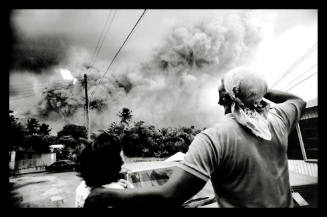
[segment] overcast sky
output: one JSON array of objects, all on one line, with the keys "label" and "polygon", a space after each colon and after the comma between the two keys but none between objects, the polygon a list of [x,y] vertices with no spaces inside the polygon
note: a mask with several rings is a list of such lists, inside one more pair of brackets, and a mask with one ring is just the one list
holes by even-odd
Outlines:
[{"label": "overcast sky", "polygon": [[[46,37],[60,41],[53,44],[46,49],[61,50],[72,48],[77,55],[71,55],[75,62],[87,58],[91,59],[101,32],[108,16],[114,18],[99,54],[96,64],[100,69],[104,70],[141,14],[144,10],[14,10],[10,18],[16,34],[21,38],[33,38]],[[317,10],[247,10],[246,12],[253,18],[253,22],[261,28],[261,38],[254,56],[246,65],[264,74],[270,86],[317,42]],[[158,48],[173,26],[191,24],[200,21],[205,22],[213,17],[243,12],[239,10],[148,10],[113,65],[112,70],[132,64],[141,62],[149,58],[156,48]],[[311,54],[279,83],[275,88],[280,89],[288,89],[299,82],[317,71],[317,48]],[[25,77],[23,68],[10,69],[10,94],[16,91],[15,97],[10,97],[11,105],[16,105],[30,103],[35,103],[32,99],[28,102],[25,100],[21,101],[16,99],[31,97],[25,92],[34,81],[26,82],[30,78]],[[302,96],[306,101],[317,97],[317,74],[316,74],[288,91]],[[216,87],[212,86],[207,91],[207,100],[216,106],[217,93]],[[42,75],[45,81],[50,77]],[[293,79],[302,74],[297,80]]]}]

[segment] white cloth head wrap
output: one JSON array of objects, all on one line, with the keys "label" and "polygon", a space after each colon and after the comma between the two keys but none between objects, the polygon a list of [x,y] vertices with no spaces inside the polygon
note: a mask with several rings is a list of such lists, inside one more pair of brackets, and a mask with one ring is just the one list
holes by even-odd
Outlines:
[{"label": "white cloth head wrap", "polygon": [[226,74],[223,79],[223,83],[226,93],[232,101],[231,109],[232,115],[237,119],[238,123],[248,128],[255,135],[265,140],[271,140],[271,134],[269,128],[269,124],[267,118],[268,110],[270,105],[263,98],[267,91],[268,87],[266,82],[262,76],[252,71],[245,69],[237,69]]}]

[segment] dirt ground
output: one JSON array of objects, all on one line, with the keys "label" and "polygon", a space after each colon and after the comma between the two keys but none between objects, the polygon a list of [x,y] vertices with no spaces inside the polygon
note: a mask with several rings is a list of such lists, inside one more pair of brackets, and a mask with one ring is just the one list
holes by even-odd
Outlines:
[{"label": "dirt ground", "polygon": [[11,184],[12,191],[11,192],[12,206],[15,207],[27,208],[28,207],[74,207],[75,199],[75,190],[79,184],[81,179],[76,174],[76,172],[72,172],[52,173],[42,172],[44,173],[27,174],[8,179]]},{"label": "dirt ground", "polygon": [[[79,184],[81,180],[81,178],[77,176],[77,172],[70,172],[54,173],[42,172],[40,173],[34,173],[21,175],[9,178],[10,198],[11,207],[18,207],[22,208],[33,207],[75,207],[75,190]],[[124,156],[124,160],[125,164],[133,164],[134,162],[155,161],[159,161],[164,159],[158,158],[131,158]]]},{"label": "dirt ground", "polygon": [[[42,172],[40,173],[33,173],[21,175],[9,178],[9,186],[11,190],[10,195],[10,202],[12,207],[26,208],[29,207],[35,208],[42,207],[75,207],[75,191],[81,180],[81,178],[77,176],[77,172],[70,172],[54,173]],[[128,165],[132,164],[136,162],[149,161],[157,161],[162,159],[156,158],[125,158],[125,164]]]}]

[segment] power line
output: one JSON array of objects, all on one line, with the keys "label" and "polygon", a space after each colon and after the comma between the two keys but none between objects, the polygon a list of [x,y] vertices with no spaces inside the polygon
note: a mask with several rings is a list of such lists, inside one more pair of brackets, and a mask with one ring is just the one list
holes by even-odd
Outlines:
[{"label": "power line", "polygon": [[9,101],[15,101],[25,99],[29,97],[32,97],[36,95],[32,94],[30,95],[23,96],[17,97],[19,96],[15,97],[16,96],[9,97]]},{"label": "power line", "polygon": [[[141,15],[138,19],[137,21],[131,30],[121,46],[120,47],[111,61],[106,70],[100,79],[98,80],[96,85],[100,84],[100,83],[105,75],[109,70],[109,69],[114,62],[116,58],[125,44],[132,34],[134,30],[144,15],[146,11],[146,9],[144,9],[143,13]],[[95,92],[95,91],[98,86],[96,86],[93,90],[91,94],[91,97],[89,98],[93,98],[93,96]]]},{"label": "power line", "polygon": [[19,100],[26,99],[31,97],[35,97],[37,95],[33,94],[28,94],[28,95],[14,96],[9,96],[10,101],[13,100]]},{"label": "power line", "polygon": [[34,89],[32,88],[11,88],[10,87],[9,92],[18,92],[22,93],[27,92],[34,92]]},{"label": "power line", "polygon": [[280,78],[276,81],[275,82],[272,86],[272,88],[278,83],[288,74],[306,58],[311,54],[316,47],[317,45],[317,43],[315,43],[308,51],[293,64]]},{"label": "power line", "polygon": [[[47,90],[48,86],[46,85],[34,84],[33,87],[30,87],[24,86],[21,88],[20,89],[19,84],[17,87],[13,87],[9,88],[9,92],[14,93],[12,92],[16,92],[19,94],[10,97],[14,98],[15,96],[15,101],[17,98],[17,100],[25,98],[26,97],[35,96],[38,94],[35,94],[34,88],[41,89],[42,94],[46,88]],[[72,85],[71,81],[62,80],[58,81],[56,79],[56,85],[52,87],[52,89],[50,90],[66,89],[70,86]]]},{"label": "power line", "polygon": [[316,72],[314,73],[313,73],[299,82],[294,85],[285,91],[288,91],[292,89],[303,82],[310,78],[314,75],[318,73]]},{"label": "power line", "polygon": [[[34,92],[34,87],[30,87],[32,88],[10,88],[9,91],[12,92],[16,92],[25,93]],[[58,89],[62,89],[67,88],[67,86],[73,85],[69,83],[67,83],[67,84],[63,82],[59,82],[61,83],[57,83],[57,85],[56,85],[51,89],[55,90]],[[43,86],[39,85],[41,86],[35,86],[35,88],[41,88],[42,90],[42,91],[47,88],[49,87],[47,86]]]},{"label": "power line", "polygon": [[[92,63],[93,62],[90,68],[94,65],[102,47],[105,39],[110,29],[114,19],[117,12],[115,9],[113,16],[110,16],[111,15],[111,11],[109,11],[104,25],[98,40],[94,51],[93,59]],[[16,97],[19,97],[14,99],[17,100],[22,99],[26,97],[35,96],[34,91],[34,87],[26,87],[22,88],[12,88],[13,90],[11,91],[15,91],[23,93]],[[62,88],[66,88],[63,86],[58,86],[53,89]],[[65,84],[65,82],[60,82],[60,84]],[[45,87],[43,86],[38,86],[43,88]],[[109,26],[108,24],[109,20],[110,20]],[[82,73],[79,73],[79,77],[80,75]],[[111,21],[109,18],[111,17]]]},{"label": "power line", "polygon": [[96,54],[99,47],[99,46],[101,39],[103,36],[102,36],[105,31],[107,24],[109,20],[110,14],[111,16],[111,11],[109,11],[107,16],[106,21],[103,27],[100,35],[95,48],[94,52],[93,59],[95,58],[95,54]]},{"label": "power line", "polygon": [[[87,69],[86,73],[87,73],[89,69],[93,67],[99,54],[105,40],[106,36],[108,33],[110,29],[114,19],[117,12],[115,9],[113,16],[111,16],[111,12],[112,11],[109,11],[104,25],[103,27],[100,35],[95,48],[94,53],[92,58],[90,67]],[[79,74],[80,77],[81,73],[81,71]],[[109,26],[108,23],[108,21],[109,22]],[[111,17],[111,20],[110,18]],[[110,20],[110,23],[109,21]]]},{"label": "power line", "polygon": [[22,98],[30,96],[33,96],[37,94],[31,93],[26,93],[24,94],[17,95],[11,96],[8,97],[19,99],[17,98]]},{"label": "power line", "polygon": [[[109,70],[109,69],[114,62],[114,61],[127,41],[130,37],[136,27],[144,15],[146,11],[146,9],[144,9],[144,10],[140,17],[139,17],[137,21],[130,32],[129,33],[128,35],[119,49],[116,53],[112,60],[108,66],[102,77],[98,80],[96,85],[98,85],[102,80],[105,75]],[[95,91],[98,86],[96,86],[95,89],[94,88],[91,94],[91,97],[89,98],[93,98]]]},{"label": "power line", "polygon": [[[27,96],[36,95],[34,90],[33,89],[29,89],[25,90],[15,89],[17,90],[11,90],[8,92],[18,92],[17,96],[11,96],[14,97],[20,97],[20,96],[22,97]],[[65,86],[56,86],[56,87],[51,90],[64,89],[68,87]],[[39,87],[44,89],[41,91],[43,92],[45,88],[48,88],[46,87]]]},{"label": "power line", "polygon": [[27,91],[34,91],[34,88],[43,88],[48,86],[44,85],[36,85],[36,84],[30,87],[24,86],[19,87],[19,85],[15,85],[14,87],[10,87],[9,90],[12,91],[24,92]]},{"label": "power line", "polygon": [[19,91],[15,90],[17,91],[9,91],[9,93],[13,94],[17,93],[17,96],[19,94],[20,95],[24,95],[34,93],[36,92],[32,90],[28,91]]},{"label": "power line", "polygon": [[[16,91],[33,90],[34,92],[34,88],[47,88],[50,86],[46,84],[40,84],[36,83],[38,84],[33,84],[32,86],[22,85],[18,85],[16,84],[11,87],[9,87],[9,90]],[[52,81],[55,83],[55,87],[62,87],[62,88],[66,85],[71,85],[73,81],[74,80],[67,80],[60,79]],[[78,80],[80,79],[74,78]],[[48,82],[47,82],[48,84],[50,83]],[[60,85],[62,86],[59,86]]]},{"label": "power line", "polygon": [[308,72],[316,66],[318,65],[316,64],[313,65],[306,70],[301,74],[294,79],[282,88],[281,89],[281,90],[286,89],[289,85],[290,87],[290,83],[291,84],[299,78],[306,74]]},{"label": "power line", "polygon": [[117,11],[115,11],[112,17],[109,25],[106,32],[105,33],[101,42],[100,46],[95,55],[95,58],[92,66],[94,65],[95,61],[95,60],[98,56],[105,40],[106,38],[105,36],[107,35],[110,29],[114,19],[115,19],[115,16]]}]

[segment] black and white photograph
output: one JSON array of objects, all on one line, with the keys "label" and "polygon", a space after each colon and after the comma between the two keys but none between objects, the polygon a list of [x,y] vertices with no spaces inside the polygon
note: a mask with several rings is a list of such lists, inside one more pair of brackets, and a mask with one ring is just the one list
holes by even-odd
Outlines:
[{"label": "black and white photograph", "polygon": [[319,152],[318,129],[318,9],[105,9],[98,9],[11,9],[9,13],[10,45],[9,62],[9,115],[7,145],[9,173],[9,208],[242,208],[318,208],[318,160]]}]

